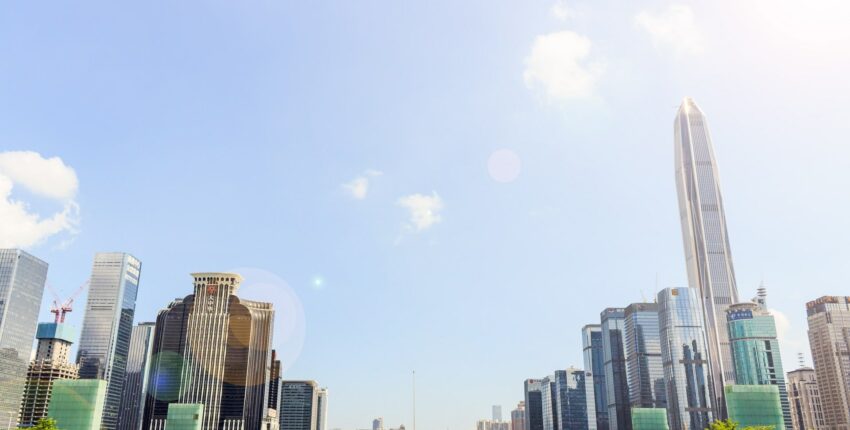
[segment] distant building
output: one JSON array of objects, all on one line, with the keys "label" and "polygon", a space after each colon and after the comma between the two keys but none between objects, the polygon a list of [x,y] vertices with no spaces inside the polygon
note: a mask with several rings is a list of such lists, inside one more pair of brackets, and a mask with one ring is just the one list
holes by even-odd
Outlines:
[{"label": "distant building", "polygon": [[318,400],[319,387],[315,381],[291,381],[283,380],[281,387],[281,399],[280,430],[317,430]]},{"label": "distant building", "polygon": [[[543,380],[538,379],[527,379],[524,383],[525,422],[524,420],[525,430],[543,430],[543,416],[542,393],[544,386]],[[548,390],[548,381],[544,387]]]},{"label": "distant building", "polygon": [[518,407],[511,412],[511,430],[525,430],[525,401],[520,401],[517,406]]},{"label": "distant building", "polygon": [[21,250],[15,249],[0,249],[0,421],[12,416],[15,420],[21,408],[21,402],[26,380],[27,368],[30,361],[33,341],[35,337],[40,306],[42,299],[48,267],[47,263]]},{"label": "distant building", "polygon": [[379,417],[379,418],[374,419],[372,425],[372,430],[384,430],[384,427],[383,418]]},{"label": "distant building", "polygon": [[[635,430],[669,430],[670,428],[668,424],[668,415],[665,408],[638,408],[636,407],[631,409],[632,419],[632,428]],[[703,430],[700,428],[693,428],[693,430]]]},{"label": "distant building", "polygon": [[757,303],[741,303],[731,305],[727,310],[728,327],[737,385],[775,385],[778,390],[786,430],[791,430],[791,419],[784,374],[774,318],[767,310]]},{"label": "distant building", "polygon": [[108,382],[98,379],[80,380],[62,379],[54,381],[53,390],[48,411],[48,416],[56,421],[57,430],[96,430],[102,428],[102,419]]},{"label": "distant building", "polygon": [[54,382],[61,379],[78,379],[78,366],[69,362],[70,353],[73,337],[73,329],[64,323],[39,323],[36,337],[38,341],[35,359],[29,365],[20,414],[19,423],[24,427],[32,427],[41,419],[47,417],[48,408],[51,397]]},{"label": "distant building", "polygon": [[604,363],[602,332],[601,326],[597,324],[585,325],[582,329],[583,357],[585,370],[591,373],[595,401],[594,408],[596,415],[596,426],[598,430],[608,430],[608,420],[607,397]]},{"label": "distant building", "polygon": [[555,381],[557,398],[556,402],[559,426],[557,430],[597,430],[596,423],[595,403],[594,392],[590,372],[571,367],[565,370],[555,371]]},{"label": "distant building", "polygon": [[805,367],[787,373],[788,396],[791,409],[792,426],[794,430],[812,430],[825,427],[823,412],[818,386],[814,370],[810,368]]},{"label": "distant building", "polygon": [[711,381],[708,357],[707,339],[704,329],[700,302],[697,291],[692,288],[667,288],[658,293],[659,317],[662,359],[664,367],[664,384],[667,395],[668,424],[671,430],[701,430],[707,428],[715,416],[713,406],[714,397],[711,393]]},{"label": "distant building", "polygon": [[497,422],[501,422],[502,420],[502,407],[499,405],[493,405],[492,408],[492,420]]},{"label": "distant building", "polygon": [[631,430],[631,417],[629,399],[629,388],[627,384],[625,348],[624,340],[625,308],[607,308],[600,314],[602,333],[604,366],[606,386],[609,430]]},{"label": "distant building", "polygon": [[807,303],[808,335],[824,414],[825,428],[834,429],[843,429],[850,428],[850,357],[850,334],[850,297],[832,296],[825,296]]},{"label": "distant building", "polygon": [[320,388],[317,393],[317,407],[316,424],[317,430],[326,430],[327,424],[328,392],[327,388]]},{"label": "distant building", "polygon": [[775,385],[728,385],[725,390],[726,405],[729,419],[738,423],[740,428],[766,426],[771,426],[775,429],[781,429],[785,427],[778,387]]},{"label": "distant building", "polygon": [[485,420],[480,420],[476,422],[476,430],[510,430],[511,426],[511,423],[501,421]]},{"label": "distant building", "polygon": [[276,417],[280,410],[280,387],[282,379],[281,361],[278,359],[276,350],[273,349],[271,353],[269,386],[267,407],[276,411]]},{"label": "distant building", "polygon": [[559,416],[557,402],[557,395],[554,375],[549,375],[541,380],[541,397],[543,430],[559,430]]},{"label": "distant building", "polygon": [[138,430],[142,429],[143,413],[148,390],[151,359],[153,346],[155,322],[143,322],[134,326],[131,334],[126,373],[118,424],[118,430]]},{"label": "distant building", "polygon": [[627,383],[629,391],[629,399],[631,407],[650,408],[666,408],[667,404],[664,386],[664,372],[662,363],[658,311],[658,303],[635,303],[626,307],[624,314],[625,351]]},{"label": "distant building", "polygon": [[141,268],[141,262],[130,254],[115,252],[109,253],[97,253],[94,259],[88,292],[86,308],[81,333],[77,361],[80,365],[80,379],[101,379],[107,382],[106,395],[103,413],[102,430],[113,430],[117,428],[127,363]]}]

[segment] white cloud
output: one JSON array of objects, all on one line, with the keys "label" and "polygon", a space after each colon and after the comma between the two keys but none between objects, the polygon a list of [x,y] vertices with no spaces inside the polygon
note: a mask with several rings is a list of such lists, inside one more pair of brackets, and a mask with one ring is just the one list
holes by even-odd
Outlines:
[{"label": "white cloud", "polygon": [[370,184],[370,178],[376,177],[382,175],[382,172],[370,169],[365,171],[362,175],[356,177],[352,180],[346,183],[342,184],[343,189],[353,198],[359,200],[365,199],[368,193]]},{"label": "white cloud", "polygon": [[417,231],[423,231],[441,221],[440,211],[443,209],[443,201],[434,191],[432,195],[414,194],[402,197],[398,199],[398,204],[408,210],[410,215],[409,226]]},{"label": "white cloud", "polygon": [[571,99],[592,97],[596,84],[604,69],[601,63],[587,61],[591,51],[591,41],[587,38],[571,31],[562,31],[538,36],[533,43],[530,55],[525,59],[524,82],[529,89],[542,91],[551,101],[565,101]]},{"label": "white cloud", "polygon": [[[74,170],[57,157],[47,159],[33,151],[9,151],[0,153],[0,248],[29,247],[40,243],[53,235],[63,232],[76,233],[76,226],[78,222],[79,208],[74,199],[78,189],[78,181]],[[31,211],[28,203],[12,197],[12,190],[16,185],[29,191],[36,196],[43,197],[61,205],[62,209],[44,218],[39,214]]]},{"label": "white cloud", "polygon": [[772,308],[768,310],[774,318],[777,331],[777,336],[785,364],[786,369],[796,368],[798,365],[796,357],[799,352],[809,352],[808,341],[802,327],[794,327],[787,316],[783,312]]},{"label": "white cloud", "polygon": [[672,49],[677,54],[698,54],[703,51],[702,40],[702,35],[695,21],[693,10],[688,5],[672,4],[663,12],[655,14],[645,11],[638,13],[634,20],[636,27],[645,31],[649,34],[656,48]]},{"label": "white cloud", "polygon": [[552,5],[551,12],[554,17],[562,21],[575,17],[576,14],[574,10],[569,6],[565,0],[558,0]]}]

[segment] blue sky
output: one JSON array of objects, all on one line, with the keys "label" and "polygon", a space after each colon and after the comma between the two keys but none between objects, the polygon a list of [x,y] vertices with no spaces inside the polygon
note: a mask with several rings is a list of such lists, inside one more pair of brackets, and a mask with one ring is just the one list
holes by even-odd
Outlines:
[{"label": "blue sky", "polygon": [[[190,272],[243,269],[279,279],[242,295],[273,300],[292,326],[279,327],[276,343],[289,354],[285,378],[314,378],[331,391],[329,427],[366,428],[379,415],[390,426],[411,425],[410,371],[417,371],[417,425],[424,429],[467,429],[499,403],[508,412],[522,397],[522,380],[581,363],[579,329],[605,308],[651,298],[656,288],[687,285],[673,174],[672,119],[683,96],[693,96],[708,116],[718,158],[740,294],[749,298],[763,279],[769,288],[769,303],[779,314],[786,368],[794,367],[797,352],[806,352],[804,302],[825,294],[846,294],[850,265],[847,192],[850,182],[848,55],[848,6],[838,1],[640,2],[592,1],[448,1],[396,2],[366,0],[354,2],[99,2],[8,5],[0,16],[0,165],[4,246],[22,246],[50,263],[50,283],[67,292],[87,278],[95,251],[130,251],[144,262],[136,320],[151,320],[172,298],[191,293]],[[492,175],[487,162],[500,149],[506,163]],[[80,327],[83,297],[69,320]]]}]

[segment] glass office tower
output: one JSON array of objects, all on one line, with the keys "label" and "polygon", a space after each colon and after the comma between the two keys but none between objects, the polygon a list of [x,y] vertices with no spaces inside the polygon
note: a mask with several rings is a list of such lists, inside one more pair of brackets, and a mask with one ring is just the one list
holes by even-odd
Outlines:
[{"label": "glass office tower", "polygon": [[778,387],[773,385],[730,385],[725,388],[725,396],[729,419],[738,423],[739,428],[762,427],[777,429],[785,428],[783,413],[780,401]]},{"label": "glass office tower", "polygon": [[318,392],[319,388],[316,381],[283,381],[281,388],[281,404],[282,412],[280,415],[280,430],[317,430],[318,398]]},{"label": "glass office tower", "polygon": [[122,397],[118,426],[119,430],[139,430],[142,426],[143,411],[147,395],[149,380],[149,372],[153,345],[155,322],[142,322],[133,327],[128,358],[125,381]]},{"label": "glass office tower", "polygon": [[555,379],[560,430],[597,430],[596,424],[595,403],[591,373],[571,367],[565,370],[555,371]]},{"label": "glass office tower", "polygon": [[607,308],[600,314],[602,332],[604,365],[606,388],[609,430],[631,430],[631,417],[629,399],[629,388],[627,384],[625,357],[624,330],[625,308]]},{"label": "glass office tower", "polygon": [[555,378],[554,374],[541,379],[541,397],[543,430],[559,430],[559,415],[558,410]]},{"label": "glass office tower", "polygon": [[105,380],[107,384],[102,423],[102,430],[113,430],[117,428],[119,412],[125,379],[135,307],[141,268],[141,262],[130,254],[117,252],[95,254],[81,334],[77,361],[80,365],[80,379],[98,379]]},{"label": "glass office tower", "polygon": [[670,430],[701,430],[707,427],[714,417],[709,368],[707,357],[707,342],[703,324],[700,301],[696,291],[691,288],[667,288],[658,293],[659,318],[662,358],[664,369],[664,382],[668,404],[667,411]]},{"label": "glass office tower", "polygon": [[[543,381],[539,379],[527,379],[524,383],[524,393],[525,413],[524,430],[543,430],[543,418],[542,399]],[[545,386],[548,388],[548,384]]]},{"label": "glass office tower", "polygon": [[629,389],[629,400],[632,408],[666,408],[667,404],[664,386],[664,376],[661,354],[658,309],[658,305],[654,303],[635,303],[628,306],[625,310],[624,328],[627,384]]},{"label": "glass office tower", "polygon": [[27,370],[37,329],[39,310],[42,299],[48,267],[47,263],[21,250],[15,249],[1,249],[0,254],[0,420],[4,421],[10,417],[16,424],[26,382]]},{"label": "glass office tower", "polygon": [[602,331],[601,326],[597,324],[586,325],[582,329],[583,355],[585,370],[591,373],[592,384],[594,389],[594,398],[595,400],[594,409],[596,413],[596,425],[598,430],[608,430],[607,403],[607,395],[605,379],[603,350]]},{"label": "glass office tower", "polygon": [[774,319],[768,311],[755,303],[741,303],[730,306],[727,310],[728,327],[736,374],[736,383],[740,385],[775,385],[778,389],[786,430],[791,430],[791,419],[784,373]]},{"label": "glass office tower", "polygon": [[709,349],[709,356],[715,399],[715,409],[722,417],[725,404],[722,400],[724,385],[735,381],[734,368],[729,345],[725,311],[731,304],[739,302],[718,175],[717,165],[705,115],[691,98],[686,98],[680,106],[674,124],[675,158],[675,173],[689,285],[700,293]]}]

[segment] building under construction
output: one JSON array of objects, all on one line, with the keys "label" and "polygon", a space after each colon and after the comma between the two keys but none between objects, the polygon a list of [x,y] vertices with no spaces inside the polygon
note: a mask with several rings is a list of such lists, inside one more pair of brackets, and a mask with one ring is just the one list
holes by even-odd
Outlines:
[{"label": "building under construction", "polygon": [[38,345],[35,359],[31,362],[28,368],[26,385],[22,402],[19,423],[24,427],[34,426],[42,418],[47,417],[47,412],[51,397],[54,381],[62,379],[78,379],[78,365],[68,362],[73,336],[72,329],[57,318],[57,322],[39,324],[37,333]]}]

